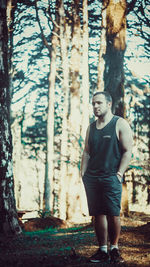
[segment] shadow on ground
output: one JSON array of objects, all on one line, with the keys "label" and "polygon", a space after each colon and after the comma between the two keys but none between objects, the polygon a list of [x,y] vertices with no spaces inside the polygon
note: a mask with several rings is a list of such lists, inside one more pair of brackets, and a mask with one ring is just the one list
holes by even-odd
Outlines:
[{"label": "shadow on ground", "polygon": [[149,253],[150,249],[150,227],[149,216],[145,221],[140,214],[140,216],[133,214],[128,218],[122,218],[122,229],[119,246],[122,255],[125,261],[125,263],[119,265],[94,263],[90,263],[88,259],[97,249],[97,243],[92,225],[77,225],[71,228],[62,229],[58,228],[51,228],[40,231],[28,232],[23,232],[22,236],[14,237],[0,237],[0,266],[5,267],[20,267],[18,266],[29,267],[47,267],[64,266],[69,267],[74,266],[78,267],[85,266],[94,267],[101,266],[142,266],[150,266],[150,257]]}]

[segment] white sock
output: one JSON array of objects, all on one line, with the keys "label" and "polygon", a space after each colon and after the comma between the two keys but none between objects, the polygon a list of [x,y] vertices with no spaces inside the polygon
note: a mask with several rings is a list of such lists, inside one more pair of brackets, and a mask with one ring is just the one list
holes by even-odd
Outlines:
[{"label": "white sock", "polygon": [[114,249],[114,248],[118,249],[118,244],[114,245],[110,244],[110,250]]},{"label": "white sock", "polygon": [[100,246],[100,250],[106,252],[107,254],[107,245],[102,245],[104,246]]}]

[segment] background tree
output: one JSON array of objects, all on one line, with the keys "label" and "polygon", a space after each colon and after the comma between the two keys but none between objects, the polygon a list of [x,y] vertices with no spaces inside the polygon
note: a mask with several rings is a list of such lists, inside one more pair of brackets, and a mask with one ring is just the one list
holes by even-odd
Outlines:
[{"label": "background tree", "polygon": [[[79,177],[80,157],[82,150],[83,141],[90,115],[90,121],[94,119],[89,104],[97,83],[97,75],[101,72],[101,80],[103,85],[99,87],[108,90],[107,84],[114,85],[111,92],[117,104],[113,111],[118,112],[122,104],[126,110],[126,115],[135,131],[135,139],[139,150],[133,153],[143,160],[142,166],[146,165],[147,156],[146,139],[142,143],[141,134],[146,138],[148,121],[144,117],[144,103],[147,103],[147,80],[137,78],[133,72],[128,71],[129,64],[138,58],[142,61],[144,39],[139,36],[136,26],[132,24],[134,16],[134,24],[139,23],[138,16],[135,20],[136,10],[140,11],[140,2],[128,1],[131,5],[124,9],[125,5],[120,6],[121,1],[104,1],[107,7],[102,9],[102,2],[97,0],[93,1],[82,1],[63,0],[55,1],[38,1],[35,7],[35,1],[17,1],[15,16],[13,64],[14,70],[12,111],[17,107],[18,115],[13,112],[14,116],[21,117],[21,128],[20,141],[21,147],[20,151],[22,160],[19,161],[24,172],[19,174],[19,169],[14,172],[19,177],[18,182],[22,189],[17,202],[22,207],[25,186],[32,191],[32,209],[38,209],[44,206],[39,204],[35,207],[39,194],[41,199],[44,193],[43,188],[47,189],[48,209],[56,216],[66,217],[74,220],[75,211],[81,215],[86,204],[82,199],[83,191]],[[130,169],[127,173],[128,185],[132,178],[131,171],[136,175],[134,184],[139,189],[147,175],[145,167],[141,170],[134,168],[140,165],[140,161],[134,157]],[[44,174],[45,157],[47,153],[46,142],[48,145],[47,136],[51,132],[48,146],[50,159],[46,159],[47,164],[52,161],[52,171],[45,177],[50,177],[50,192],[48,186],[44,186],[45,181]],[[126,29],[127,34],[126,51],[122,48],[125,37],[126,13],[129,28]],[[136,185],[137,170],[142,173],[141,185]],[[118,21],[111,15],[119,13]],[[135,27],[130,38],[128,37],[133,25]],[[102,47],[102,41],[105,37],[105,45]],[[72,198],[72,184],[75,192]],[[142,156],[142,144],[145,151]],[[119,28],[121,20],[124,25]],[[49,196],[52,200],[49,206]],[[133,41],[134,34],[137,41]],[[139,126],[141,119],[143,126]],[[134,55],[132,48],[134,42]],[[145,49],[145,61],[147,53]],[[113,88],[119,88],[114,92]],[[26,207],[30,207],[25,201]],[[113,62],[116,58],[117,64]],[[51,106],[51,111],[48,115]],[[112,84],[110,80],[111,75]]]},{"label": "background tree", "polygon": [[[124,70],[123,66],[124,60],[124,54],[126,46],[125,38],[126,34],[126,1],[117,1],[113,0],[107,1],[103,1],[103,17],[102,33],[101,37],[102,45],[100,51],[100,56],[99,61],[106,61],[102,65],[106,65],[102,69],[104,69],[103,75],[104,84],[104,88],[99,88],[102,90],[110,91],[108,92],[112,95],[113,101],[113,106],[112,108],[114,113],[124,117]],[[101,68],[101,64],[99,64],[99,72],[101,72]],[[97,81],[100,82],[102,78]],[[105,35],[103,32],[105,30]],[[99,76],[102,76],[100,73]]]},{"label": "background tree", "polygon": [[83,17],[82,44],[82,77],[81,92],[82,100],[81,104],[82,116],[81,126],[82,124],[81,131],[81,136],[83,139],[84,141],[85,137],[87,128],[89,124],[89,88],[90,90],[89,81],[89,59],[88,61],[89,55],[89,39],[88,24],[89,26],[88,17],[88,2],[89,1],[85,0],[83,2],[82,14],[83,12]]},{"label": "background tree", "polygon": [[8,69],[8,33],[6,11],[7,7],[6,5],[6,1],[1,1],[0,6],[0,111],[1,115],[0,124],[0,219],[0,232],[3,234],[17,234],[21,233],[21,229],[18,222],[18,218],[16,210],[14,194],[14,186],[12,166],[12,145],[10,125],[10,100],[9,85],[8,80],[9,82]]},{"label": "background tree", "polygon": [[[102,24],[101,39],[101,43],[99,55],[98,76],[98,86],[99,90],[103,91],[104,90],[108,91],[111,95],[113,100],[113,104],[112,109],[113,113],[120,116],[125,117],[124,98],[124,56],[126,45],[126,1],[120,1],[112,0],[108,1],[103,1],[102,14]],[[128,214],[128,206],[127,187],[124,181],[123,187],[122,208],[124,214]]]},{"label": "background tree", "polygon": [[68,186],[67,167],[68,145],[68,129],[69,131],[68,122],[68,110],[69,102],[68,104],[69,94],[69,66],[68,49],[70,38],[68,39],[68,34],[70,36],[70,28],[67,21],[65,14],[64,4],[62,0],[59,10],[60,20],[60,50],[62,66],[62,80],[61,84],[62,86],[62,90],[64,101],[63,99],[62,121],[62,125],[60,151],[60,170],[59,187],[58,200],[59,214],[60,218],[65,219],[66,219],[67,209],[67,203],[66,205],[67,200]]}]

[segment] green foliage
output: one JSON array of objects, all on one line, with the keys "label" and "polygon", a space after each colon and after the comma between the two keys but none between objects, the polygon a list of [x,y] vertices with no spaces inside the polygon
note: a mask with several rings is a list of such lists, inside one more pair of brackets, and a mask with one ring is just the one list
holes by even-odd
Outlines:
[{"label": "green foliage", "polygon": [[130,170],[131,169],[142,170],[143,168],[143,167],[135,165],[129,165],[128,169]]},{"label": "green foliage", "polygon": [[47,228],[43,230],[39,230],[31,232],[30,232],[23,230],[23,233],[28,236],[33,237],[37,235],[38,232],[38,235],[41,235],[45,233],[49,233],[52,234],[56,232],[56,228],[55,228],[51,226],[52,227]]},{"label": "green foliage", "polygon": [[81,135],[80,136],[78,140],[78,143],[80,148],[83,148],[84,141]]}]

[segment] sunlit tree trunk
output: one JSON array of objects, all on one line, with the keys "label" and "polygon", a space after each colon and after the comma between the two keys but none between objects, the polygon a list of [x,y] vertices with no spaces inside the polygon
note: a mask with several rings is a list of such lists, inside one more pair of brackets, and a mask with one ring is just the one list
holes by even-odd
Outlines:
[{"label": "sunlit tree trunk", "polygon": [[49,52],[50,64],[49,78],[48,101],[47,125],[47,131],[46,150],[46,154],[45,175],[44,191],[43,202],[43,208],[45,212],[54,212],[52,211],[53,203],[53,186],[54,166],[54,112],[55,94],[55,90],[56,68],[56,60],[57,46],[59,42],[57,32],[59,31],[58,22],[59,18],[58,11],[60,4],[60,0],[56,0],[56,22],[54,25],[54,27],[51,39],[51,45],[49,45],[47,40],[44,35],[40,20],[38,15],[37,0],[35,2],[36,14],[37,20],[41,31],[41,35],[43,40],[44,45],[45,45]]},{"label": "sunlit tree trunk", "polygon": [[8,57],[9,69],[9,85],[10,97],[12,93],[12,86],[13,70],[13,66],[12,61],[13,61],[12,57],[13,51],[13,38],[14,32],[13,34],[14,26],[14,15],[16,8],[17,4],[17,0],[7,0],[7,19],[8,33],[9,43],[9,47],[8,51],[9,51]]},{"label": "sunlit tree trunk", "polygon": [[39,165],[39,160],[38,153],[39,155],[39,150],[35,148],[35,161],[36,177],[36,185],[38,192],[38,196],[36,202],[37,200],[38,208],[39,212],[42,210],[43,206],[42,191],[41,193],[40,180]]},{"label": "sunlit tree trunk", "polygon": [[114,113],[124,117],[125,116],[124,99],[124,72],[123,68],[124,56],[126,45],[125,38],[126,40],[126,1],[112,0],[108,1],[104,0],[102,10],[102,26],[100,48],[99,56],[98,75],[98,82],[97,84],[98,90],[102,91],[104,90],[109,91],[112,96],[113,100],[113,106],[112,108]]},{"label": "sunlit tree trunk", "polygon": [[[56,48],[54,45],[53,49],[54,48],[52,53],[50,66],[49,83],[48,103],[47,123],[47,132],[46,149],[45,178],[44,188],[43,205],[43,209],[47,212],[51,211],[52,213],[53,199],[53,185],[54,165],[54,111],[55,93],[54,89],[55,89],[56,68],[56,61],[55,63],[56,57]],[[52,42],[53,44],[53,39]]]},{"label": "sunlit tree trunk", "polygon": [[70,30],[69,27],[66,22],[64,10],[63,1],[62,0],[61,6],[59,10],[60,18],[60,47],[61,51],[62,67],[63,76],[62,85],[64,99],[63,106],[62,125],[61,146],[60,153],[61,157],[60,174],[60,178],[59,176],[60,181],[59,185],[60,187],[59,194],[58,199],[59,197],[59,215],[61,219],[66,219],[66,209],[67,211],[66,202],[66,198],[68,185],[67,166],[68,146],[68,108],[69,88],[69,72],[68,53],[67,49],[68,41],[68,35]]},{"label": "sunlit tree trunk", "polygon": [[0,4],[0,115],[1,113],[0,120],[0,233],[5,234],[17,234],[21,233],[21,229],[18,222],[18,218],[16,210],[14,194],[14,185],[12,167],[12,145],[10,125],[10,118],[9,110],[10,102],[8,78],[8,34],[6,14],[6,1],[1,1]]},{"label": "sunlit tree trunk", "polygon": [[98,91],[104,91],[104,78],[105,62],[106,46],[106,2],[108,2],[109,1],[105,1],[103,2],[102,13],[102,19],[101,30],[100,47],[99,54],[98,71],[98,76],[97,87]]},{"label": "sunlit tree trunk", "polygon": [[[81,103],[82,108],[82,112],[81,127],[80,132],[81,138],[81,142],[82,140],[84,145],[84,142],[87,128],[89,124],[89,71],[88,48],[89,42],[88,23],[88,0],[83,0],[83,5],[82,9],[83,17],[83,24],[82,43],[82,63],[81,67],[82,77],[81,94],[82,98],[82,105]],[[80,201],[81,209],[81,213],[84,214],[88,214],[87,207],[87,205],[85,193],[82,182],[81,183],[80,189],[81,191],[80,195],[81,199]],[[84,148],[81,145],[82,149]]]},{"label": "sunlit tree trunk", "polygon": [[124,106],[124,71],[123,66],[124,58],[124,54],[126,46],[126,1],[124,0],[121,1],[117,0],[110,0],[107,6],[106,13],[106,46],[105,63],[104,80],[104,84],[105,90],[109,91],[112,96],[113,100],[113,111],[114,113],[124,117],[125,113]]},{"label": "sunlit tree trunk", "polygon": [[80,107],[80,72],[81,50],[81,32],[79,12],[79,0],[74,0],[76,1],[72,1],[72,34],[71,47],[72,45],[70,64],[70,99],[69,108],[70,106],[69,113],[69,162],[68,169],[69,185],[67,203],[67,218],[70,219],[74,216],[76,212],[79,207],[79,154],[79,145],[78,141],[80,136],[80,126],[81,122]]},{"label": "sunlit tree trunk", "polygon": [[16,206],[18,210],[20,207],[21,189],[21,182],[19,179],[19,178],[18,174],[21,173],[21,168],[22,168],[20,163],[22,151],[21,136],[21,121],[23,120],[23,116],[21,114],[17,116],[11,126],[13,139],[13,171],[15,183],[15,190]]},{"label": "sunlit tree trunk", "polygon": [[82,44],[82,85],[82,93],[81,91],[82,99],[82,115],[81,132],[81,136],[84,141],[87,128],[89,124],[89,71],[88,52],[89,39],[88,26],[88,2],[87,0],[83,0],[83,25]]}]

